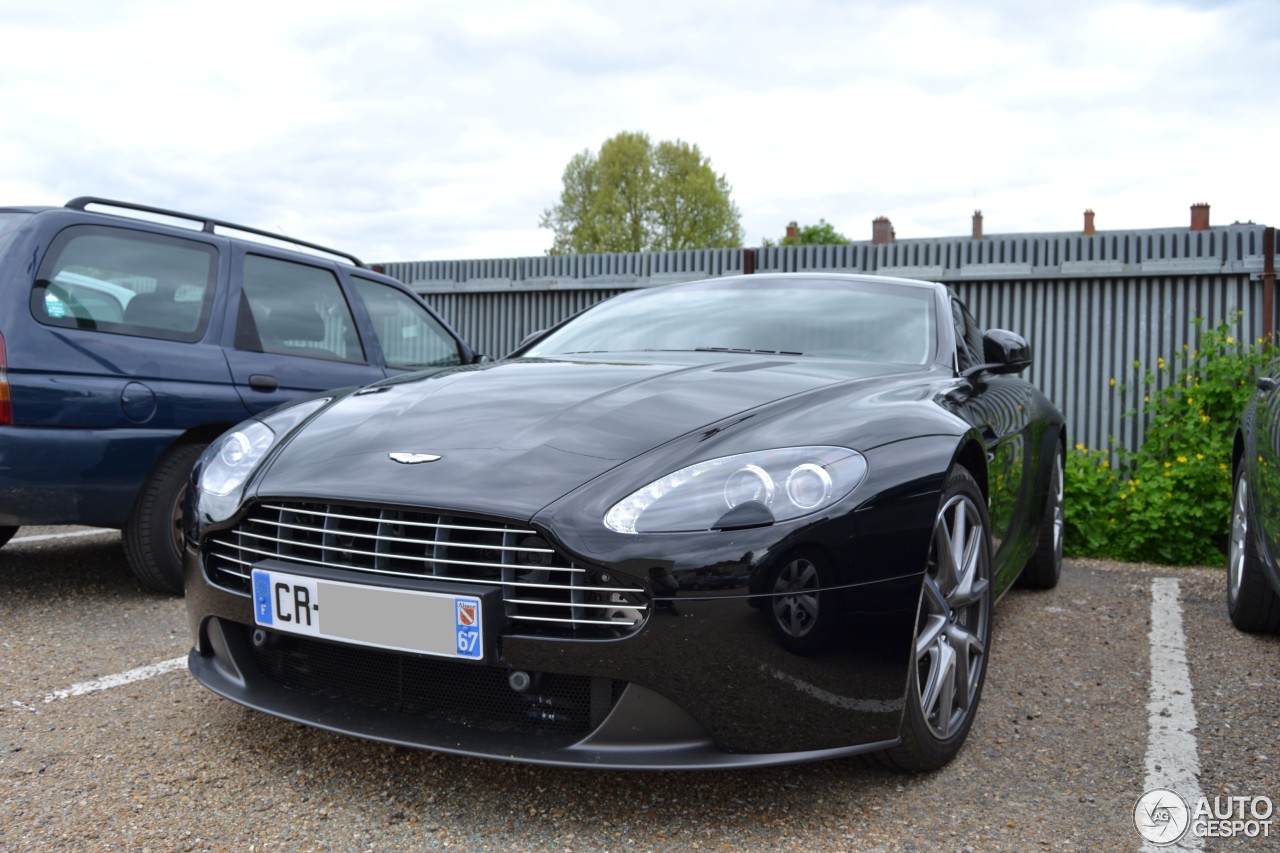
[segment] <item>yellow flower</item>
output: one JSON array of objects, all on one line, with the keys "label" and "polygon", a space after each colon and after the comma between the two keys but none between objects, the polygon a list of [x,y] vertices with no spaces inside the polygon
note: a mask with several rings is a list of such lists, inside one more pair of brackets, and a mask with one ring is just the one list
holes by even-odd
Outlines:
[{"label": "yellow flower", "polygon": [[1199,453],[1195,454],[1197,461],[1202,461],[1204,458],[1204,454],[1203,453]]},{"label": "yellow flower", "polygon": [[1188,405],[1194,405],[1195,402],[1193,397],[1188,397],[1187,400]]},{"label": "yellow flower", "polygon": [[1167,470],[1164,474],[1164,477],[1169,478],[1172,476],[1171,472]]},{"label": "yellow flower", "polygon": [[1114,377],[1113,376],[1110,380],[1110,384],[1113,388],[1116,384],[1116,381]]},{"label": "yellow flower", "polygon": [[1188,462],[1188,457],[1184,456],[1176,456],[1176,461],[1181,464],[1184,464]]},{"label": "yellow flower", "polygon": [[1227,470],[1229,466],[1225,463],[1220,463],[1219,467],[1221,471],[1222,470]]},{"label": "yellow flower", "polygon": [[1149,395],[1144,395],[1144,402],[1149,403],[1150,399]]},{"label": "yellow flower", "polygon": [[1081,443],[1077,443],[1075,447],[1076,451],[1085,452],[1086,450],[1085,446]]},{"label": "yellow flower", "polygon": [[1110,518],[1110,524],[1114,524],[1116,523],[1116,519],[1114,517]]},{"label": "yellow flower", "polygon": [[1201,421],[1205,423],[1209,422],[1210,418],[1206,415],[1201,415]]},{"label": "yellow flower", "polygon": [[1163,370],[1165,366],[1165,360],[1163,356],[1159,356],[1158,359],[1158,368]]},{"label": "yellow flower", "polygon": [[1121,500],[1126,500],[1128,495],[1129,494],[1121,492],[1120,496],[1119,496]]},{"label": "yellow flower", "polygon": [[1172,467],[1172,463],[1168,461],[1163,462],[1165,468],[1167,469]]},{"label": "yellow flower", "polygon": [[1228,344],[1234,344],[1235,342],[1234,338],[1230,336],[1228,336],[1226,340]]}]

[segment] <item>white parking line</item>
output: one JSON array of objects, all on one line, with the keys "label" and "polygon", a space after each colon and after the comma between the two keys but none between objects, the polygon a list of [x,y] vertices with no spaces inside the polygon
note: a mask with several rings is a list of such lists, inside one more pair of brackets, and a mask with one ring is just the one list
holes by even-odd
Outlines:
[{"label": "white parking line", "polygon": [[57,700],[105,690],[148,679],[185,667],[187,662],[187,655],[179,657],[116,674],[73,685],[68,688],[50,693],[44,697],[44,702],[49,703]]},{"label": "white parking line", "polygon": [[[1201,771],[1194,732],[1197,727],[1179,597],[1180,581],[1170,578],[1155,578],[1152,583],[1151,628],[1149,635],[1151,680],[1145,791],[1161,788],[1176,791],[1192,808],[1204,796],[1198,779]],[[1203,838],[1188,832],[1177,844],[1162,846],[1145,843],[1142,851],[1203,850]]]},{"label": "white parking line", "polygon": [[90,536],[98,536],[108,534],[118,534],[119,530],[102,528],[91,530],[64,532],[65,533],[24,536],[11,539],[8,544],[16,544]]}]

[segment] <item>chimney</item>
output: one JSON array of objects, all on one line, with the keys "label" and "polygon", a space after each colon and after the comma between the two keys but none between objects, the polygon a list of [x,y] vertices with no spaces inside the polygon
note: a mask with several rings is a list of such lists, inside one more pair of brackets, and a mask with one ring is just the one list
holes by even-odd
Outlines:
[{"label": "chimney", "polygon": [[972,222],[972,239],[979,240],[983,239],[983,217],[980,210],[975,210]]},{"label": "chimney", "polygon": [[1091,209],[1086,209],[1084,212],[1084,228],[1083,233],[1087,236],[1092,236],[1096,234],[1095,221],[1094,223],[1095,212]]},{"label": "chimney", "polygon": [[887,244],[893,242],[896,236],[894,230],[888,217],[880,216],[873,220],[873,225],[872,244]]},{"label": "chimney", "polygon": [[1210,229],[1210,205],[1207,203],[1199,203],[1191,205],[1191,219],[1190,230],[1195,231],[1206,231]]},{"label": "chimney", "polygon": [[792,221],[787,225],[786,232],[786,236],[783,241],[790,244],[799,244],[799,236],[798,225],[796,221]]}]

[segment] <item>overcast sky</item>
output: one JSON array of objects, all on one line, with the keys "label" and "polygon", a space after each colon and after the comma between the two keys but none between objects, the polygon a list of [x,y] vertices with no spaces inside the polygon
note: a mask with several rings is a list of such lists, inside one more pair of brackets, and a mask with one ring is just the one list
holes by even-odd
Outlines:
[{"label": "overcast sky", "polygon": [[1209,202],[1214,225],[1240,220],[1280,226],[1280,4],[1272,0],[1120,3],[785,0],[578,2],[574,0],[321,2],[126,0],[0,2],[0,204],[57,204],[86,193],[202,213],[337,246],[373,262],[542,255],[553,239],[538,217],[558,199],[564,167],[573,155],[625,130],[696,143],[731,184],[749,246],[782,234],[788,221],[826,220],[851,239],[869,240],[874,216],[889,215],[899,238],[968,235],[973,210],[983,210],[987,233],[1079,230],[1088,207],[1101,230],[1187,225],[1191,203]]}]

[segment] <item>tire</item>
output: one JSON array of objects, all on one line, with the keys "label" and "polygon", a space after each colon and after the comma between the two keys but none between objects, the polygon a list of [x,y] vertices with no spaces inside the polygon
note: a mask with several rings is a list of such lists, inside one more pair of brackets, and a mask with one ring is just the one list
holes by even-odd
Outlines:
[{"label": "tire", "polygon": [[19,528],[18,526],[0,526],[0,547],[7,543],[15,534]]},{"label": "tire", "polygon": [[1044,512],[1041,520],[1037,548],[1019,578],[1019,586],[1044,590],[1056,587],[1061,575],[1064,523],[1064,456],[1060,446],[1056,453]]},{"label": "tire", "polygon": [[181,594],[183,590],[183,553],[182,506],[191,470],[206,445],[200,444],[179,444],[170,449],[151,472],[140,493],[124,529],[123,543],[127,560],[138,581],[147,590],[166,593]]},{"label": "tire", "polygon": [[901,771],[916,772],[936,769],[950,762],[962,747],[975,717],[985,679],[992,619],[991,543],[989,522],[983,496],[970,472],[959,467],[948,475],[933,530],[928,563],[922,587],[901,735],[901,744],[878,755],[884,764]]},{"label": "tire", "polygon": [[1227,606],[1231,621],[1240,630],[1256,633],[1280,633],[1280,598],[1267,579],[1249,523],[1249,503],[1251,496],[1248,478],[1242,464],[1235,481],[1228,561]]},{"label": "tire", "polygon": [[770,594],[765,607],[774,636],[783,647],[794,653],[805,655],[817,653],[829,647],[828,641],[835,614],[830,612],[832,602],[821,591],[823,557],[809,548],[788,554],[771,574],[766,591]]}]

